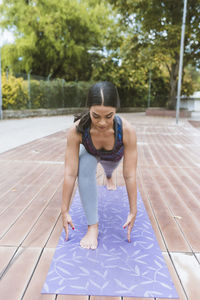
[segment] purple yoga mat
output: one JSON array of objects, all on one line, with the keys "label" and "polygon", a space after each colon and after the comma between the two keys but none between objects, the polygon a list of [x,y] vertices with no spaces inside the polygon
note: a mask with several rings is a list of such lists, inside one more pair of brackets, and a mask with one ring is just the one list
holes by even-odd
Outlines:
[{"label": "purple yoga mat", "polygon": [[99,229],[98,248],[94,250],[83,249],[79,245],[80,240],[87,231],[87,225],[86,220],[79,197],[78,190],[75,196],[70,211],[75,228],[75,231],[70,230],[69,241],[65,241],[64,230],[62,233],[59,241],[45,282],[42,291],[45,294],[91,295],[102,296],[151,297],[168,298],[178,298],[177,294],[151,225],[140,195],[138,191],[138,211],[135,223],[131,235],[131,244],[127,239],[127,230],[122,228],[126,220],[129,209],[129,205],[127,193],[125,187],[119,187],[114,191],[109,191],[104,187],[98,187],[99,211]]}]

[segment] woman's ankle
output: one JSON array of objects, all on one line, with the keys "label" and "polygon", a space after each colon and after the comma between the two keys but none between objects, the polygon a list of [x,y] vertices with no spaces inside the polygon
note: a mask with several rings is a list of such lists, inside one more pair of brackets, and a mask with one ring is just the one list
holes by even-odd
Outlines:
[{"label": "woman's ankle", "polygon": [[97,224],[88,225],[88,229],[98,229],[98,223],[95,223]]}]

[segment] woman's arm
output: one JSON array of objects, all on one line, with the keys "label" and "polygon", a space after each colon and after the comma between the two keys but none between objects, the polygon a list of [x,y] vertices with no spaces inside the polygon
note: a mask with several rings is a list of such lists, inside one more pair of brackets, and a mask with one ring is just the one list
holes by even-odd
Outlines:
[{"label": "woman's arm", "polygon": [[70,224],[73,229],[75,229],[74,228],[69,212],[71,199],[75,183],[78,173],[79,154],[80,138],[79,134],[77,134],[75,126],[71,127],[73,128],[70,128],[67,134],[67,144],[65,158],[65,166],[64,179],[63,186],[62,203],[61,210],[63,222],[63,225],[65,229],[66,235],[66,241],[68,238],[68,224]]},{"label": "woman's arm", "polygon": [[130,243],[130,234],[135,221],[136,216],[137,212],[137,186],[136,181],[137,159],[137,139],[135,131],[133,127],[127,122],[125,124],[125,128],[123,131],[124,135],[123,139],[124,145],[124,150],[123,171],[123,175],[125,182],[129,200],[130,212],[128,216],[127,221],[124,225],[124,229],[127,225],[128,227],[128,239]]}]

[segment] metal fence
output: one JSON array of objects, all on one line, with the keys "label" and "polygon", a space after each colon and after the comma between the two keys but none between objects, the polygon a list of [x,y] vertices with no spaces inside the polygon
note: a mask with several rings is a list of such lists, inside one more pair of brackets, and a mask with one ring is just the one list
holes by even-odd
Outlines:
[{"label": "metal fence", "polygon": [[[46,77],[36,75],[28,73],[29,74],[21,73],[12,74],[14,77],[23,79],[23,90],[26,91],[27,99],[22,101],[19,100],[18,102],[23,102],[22,108],[34,109],[43,108],[55,108],[78,107],[84,107],[86,103],[86,99],[88,91],[93,82],[66,82],[63,78],[51,79],[50,76]],[[6,108],[9,109],[15,109],[14,105],[11,105]],[[7,73],[6,76],[10,76]]]}]

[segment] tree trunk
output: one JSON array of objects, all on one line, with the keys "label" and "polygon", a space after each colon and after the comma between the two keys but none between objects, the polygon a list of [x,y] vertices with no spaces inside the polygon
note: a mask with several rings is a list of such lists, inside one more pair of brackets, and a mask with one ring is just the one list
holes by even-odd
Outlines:
[{"label": "tree trunk", "polygon": [[170,76],[170,90],[168,99],[167,106],[169,109],[175,109],[176,105],[177,87],[178,72],[179,66],[179,62],[177,58],[176,61],[176,62],[171,65]]},{"label": "tree trunk", "polygon": [[178,74],[179,65],[179,61],[180,60],[176,59],[176,62],[171,65],[170,76],[170,90],[168,99],[167,106],[169,109],[175,109],[176,105],[177,88]]}]

